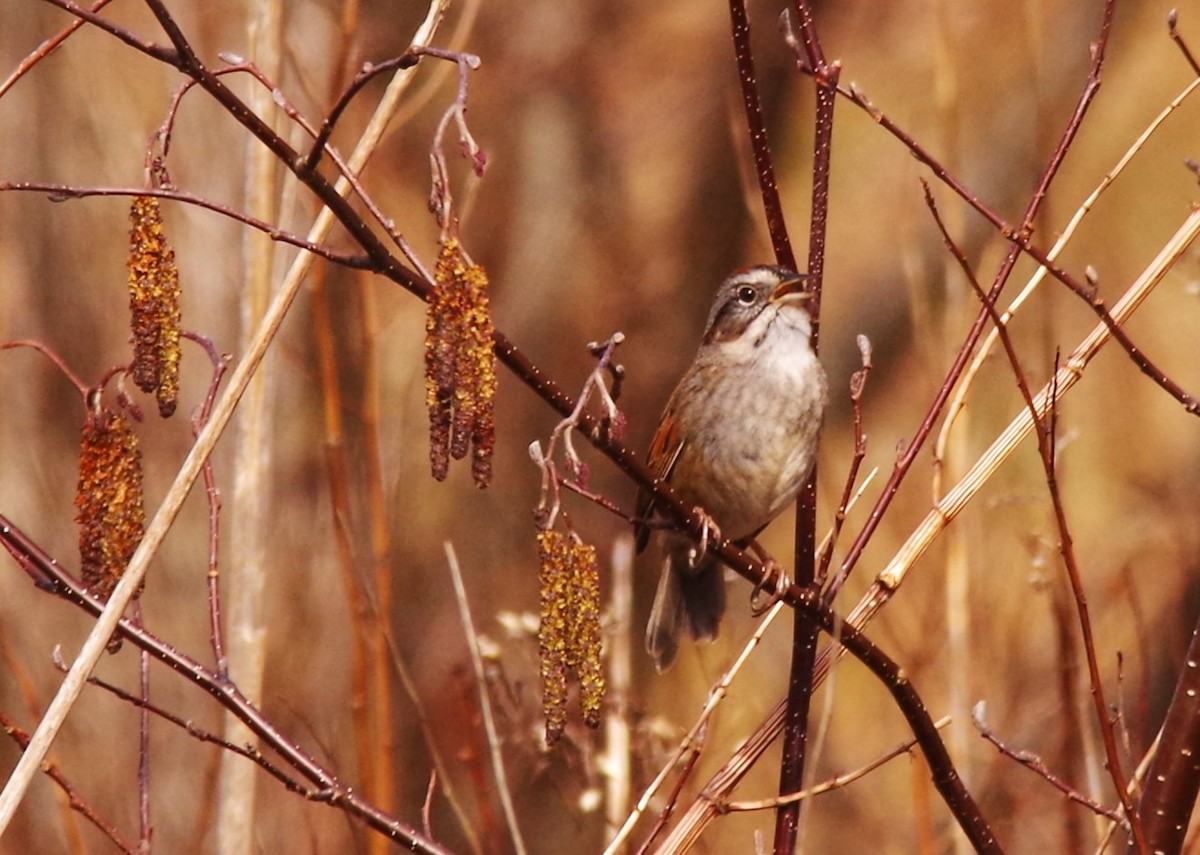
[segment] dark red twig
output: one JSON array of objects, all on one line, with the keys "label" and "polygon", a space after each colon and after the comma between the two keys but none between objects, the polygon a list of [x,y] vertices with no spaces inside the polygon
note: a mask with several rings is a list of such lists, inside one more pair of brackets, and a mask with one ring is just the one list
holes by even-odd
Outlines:
[{"label": "dark red twig", "polygon": [[[88,683],[108,692],[123,701],[169,723],[182,730],[198,741],[211,744],[243,757],[259,766],[291,792],[311,798],[315,792],[289,776],[259,751],[251,746],[235,744],[147,700],[132,694],[111,683],[93,676],[88,678]],[[65,662],[55,661],[60,670],[66,672],[67,668]]]},{"label": "dark red twig", "polygon": [[[1048,430],[1049,456],[1045,459],[1046,479],[1060,536],[1059,548],[1076,603],[1078,619],[1083,639],[1091,686],[1091,694],[1106,755],[1106,767],[1130,824],[1134,843],[1137,853],[1148,853],[1140,816],[1132,801],[1122,768],[1114,731],[1104,694],[1086,594],[1077,562],[1058,484],[1054,452],[1055,433],[1054,428],[1057,410],[1057,388],[1054,387],[1050,399],[1050,426]],[[1056,356],[1053,378],[1057,379],[1058,361]]]},{"label": "dark red twig", "polygon": [[[835,107],[840,64],[826,62],[811,10],[805,1],[794,5],[802,36],[802,48],[792,45],[798,56],[803,52],[803,61],[815,84],[814,146],[808,267],[813,350],[819,351],[820,315],[828,215],[830,170]],[[784,738],[778,790],[781,796],[803,790],[808,730],[808,721],[819,635],[818,627],[795,614],[793,618],[793,637],[784,725]],[[817,468],[815,464],[807,482],[798,499],[794,539],[795,571],[797,584],[810,588],[815,580],[815,532]],[[795,852],[802,802],[781,803],[776,812],[774,847],[775,855],[790,855]]]},{"label": "dark red twig", "polygon": [[1030,414],[1060,537],[1060,550],[1075,599],[1077,612],[1091,684],[1091,691],[1106,756],[1106,766],[1130,824],[1139,852],[1146,852],[1141,825],[1121,770],[1120,758],[1102,684],[1086,598],[1057,481],[1055,452],[1057,400],[1057,388],[1052,390],[1047,419],[1040,417],[1013,343],[990,295],[984,293],[965,256],[948,233],[939,214],[928,185],[924,183],[925,199],[946,245],[965,275],[996,329],[1025,404]]},{"label": "dark red twig", "polygon": [[[297,773],[312,784],[311,800],[329,804],[364,822],[368,826],[414,851],[432,855],[449,855],[449,851],[414,828],[381,810],[361,796],[357,790],[344,784],[331,772],[282,733],[234,684],[140,627],[126,617],[119,621],[117,634],[166,665],[193,684],[202,688],[223,707],[241,721],[260,739],[269,746]],[[0,514],[0,541],[39,586],[82,608],[94,617],[101,613],[104,605],[88,595],[77,581],[4,516]]]},{"label": "dark red twig", "polygon": [[702,753],[705,741],[705,731],[701,731],[696,741],[692,744],[683,760],[682,768],[663,808],[646,838],[637,851],[635,855],[645,855],[657,837],[667,825],[677,806],[685,784],[690,778]]},{"label": "dark red twig", "polygon": [[[43,771],[62,791],[67,798],[69,807],[80,814],[123,852],[127,855],[137,855],[139,849],[126,841],[116,828],[99,815],[79,793],[58,766],[52,762],[48,762],[43,765]],[[23,751],[27,748],[30,741],[29,734],[13,722],[4,712],[0,710],[0,726]]]},{"label": "dark red twig", "polygon": [[[223,678],[228,676],[228,665],[225,653],[220,605],[219,540],[221,500],[211,460],[206,460],[202,468],[209,514],[209,542],[208,567],[206,575],[210,628],[210,639],[217,674]],[[213,368],[213,373],[204,402],[192,416],[192,436],[198,436],[208,421],[221,382],[231,359],[231,355],[218,353],[213,343],[206,337],[184,330],[181,335],[201,346],[208,356]]]},{"label": "dark red twig", "polygon": [[13,340],[0,343],[0,350],[26,347],[37,351],[51,361],[54,365],[75,388],[80,394],[83,399],[85,408],[94,389],[87,384],[66,364],[58,353],[43,343],[35,340]]},{"label": "dark red twig", "polygon": [[1128,826],[1125,817],[1119,812],[1093,801],[1049,770],[1041,759],[1030,752],[1013,749],[1006,745],[987,725],[983,717],[982,702],[972,710],[972,722],[982,737],[995,746],[1001,753],[1028,768],[1071,800],[1116,823]]},{"label": "dark red twig", "polygon": [[1139,808],[1145,827],[1145,842],[1151,852],[1181,852],[1200,788],[1200,771],[1194,759],[1200,755],[1200,618],[1191,638],[1162,729],[1158,750],[1149,768]]},{"label": "dark red twig", "polygon": [[[56,35],[40,44],[37,49],[23,60],[9,77],[0,84],[0,99],[4,96],[9,90],[39,62],[51,54],[84,24],[83,18],[77,18]],[[91,12],[98,12],[112,0],[95,0],[90,8]]]},{"label": "dark red twig", "polygon": [[374,264],[368,256],[343,253],[313,243],[265,222],[208,199],[169,187],[87,187],[38,182],[0,182],[0,192],[30,192],[47,194],[55,202],[92,197],[124,197],[149,196],[167,199],[215,212],[266,234],[271,240],[292,245],[350,269],[370,269]]},{"label": "dark red twig", "polygon": [[[869,102],[856,87],[839,88],[839,93],[867,111],[878,123],[898,139],[945,184],[998,229],[1014,245],[1000,266],[987,294],[988,302],[995,304],[1013,269],[1019,251],[1030,246],[1027,236],[1043,200],[1065,157],[1100,86],[1102,70],[1111,29],[1115,0],[1106,0],[1099,34],[1092,53],[1092,63],[1076,105],[1027,205],[1020,228],[1014,230],[986,206],[908,134]],[[981,308],[932,403],[912,439],[907,443],[864,526],[848,551],[827,590],[827,601],[832,601],[859,560],[912,466],[918,457],[968,363],[988,320],[987,309]]]},{"label": "dark red twig", "polygon": [[796,271],[796,261],[784,218],[757,86],[757,80],[750,40],[750,25],[744,0],[730,0],[731,30],[746,119],[763,206],[764,214],[777,263]]},{"label": "dark red twig", "polygon": [[326,118],[322,123],[309,153],[302,167],[305,172],[315,170],[337,123],[344,111],[367,83],[381,75],[416,65],[419,57],[410,51],[400,56],[375,64],[367,63],[355,74],[350,83],[341,94]]},{"label": "dark red twig", "polygon": [[1168,14],[1167,20],[1169,36],[1179,49],[1195,74],[1200,77],[1200,65],[1190,50],[1177,28],[1178,20],[1178,13],[1176,9],[1171,9]]},{"label": "dark red twig", "polygon": [[871,343],[865,335],[859,335],[857,339],[862,367],[851,376],[849,387],[854,440],[854,450],[840,501],[836,512],[828,545],[819,556],[817,569],[814,579],[814,585],[819,588],[824,586],[829,566],[838,537],[843,527],[862,463],[865,458],[867,446],[863,423],[862,401],[873,364]]}]

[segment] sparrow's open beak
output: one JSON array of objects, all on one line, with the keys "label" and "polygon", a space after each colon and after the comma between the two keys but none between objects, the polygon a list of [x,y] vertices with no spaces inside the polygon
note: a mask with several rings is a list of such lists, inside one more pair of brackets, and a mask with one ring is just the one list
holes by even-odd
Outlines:
[{"label": "sparrow's open beak", "polygon": [[808,277],[804,273],[796,273],[785,279],[776,286],[770,297],[770,302],[778,302],[790,298],[787,302],[806,302],[812,295],[803,289]]}]

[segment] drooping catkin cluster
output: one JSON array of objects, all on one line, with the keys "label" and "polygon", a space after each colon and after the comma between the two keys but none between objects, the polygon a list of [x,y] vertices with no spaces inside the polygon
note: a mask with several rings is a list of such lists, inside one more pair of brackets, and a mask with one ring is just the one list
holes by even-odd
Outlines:
[{"label": "drooping catkin cluster", "polygon": [[143,392],[155,394],[161,416],[167,418],[175,411],[178,393],[180,350],[180,282],[174,254],[165,237],[158,198],[149,196],[138,196],[133,199],[130,211],[130,247],[128,260],[130,301],[134,350],[131,374],[135,383]]},{"label": "drooping catkin cluster", "polygon": [[457,239],[449,238],[442,245],[435,273],[435,286],[428,302],[425,348],[427,405],[430,417],[431,467],[433,476],[440,481],[446,478],[450,457],[461,460],[471,450],[473,479],[480,489],[489,485],[491,477],[491,463],[495,440],[494,411],[496,376],[492,321],[487,293],[488,279],[483,268],[466,260]]},{"label": "drooping catkin cluster", "polygon": [[79,474],[75,503],[79,533],[82,581],[92,594],[106,602],[119,581],[143,535],[145,521],[141,459],[137,437],[125,417],[106,409],[89,415],[82,433]]},{"label": "drooping catkin cluster", "polygon": [[605,688],[601,659],[601,610],[598,568],[595,547],[581,542],[576,536],[555,531],[543,531],[538,534],[540,562],[540,622],[538,636],[547,744],[552,745],[561,737],[566,723],[567,684],[569,673],[577,674],[580,686],[580,703],[584,722],[591,727],[598,727]]}]

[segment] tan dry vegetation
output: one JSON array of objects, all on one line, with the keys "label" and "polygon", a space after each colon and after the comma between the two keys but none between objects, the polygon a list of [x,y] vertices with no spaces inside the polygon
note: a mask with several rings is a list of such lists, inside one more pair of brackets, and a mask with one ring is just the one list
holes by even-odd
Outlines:
[{"label": "tan dry vegetation", "polygon": [[[644,449],[673,382],[691,357],[713,287],[731,268],[770,256],[750,170],[723,4],[536,1],[453,5],[435,43],[446,46],[467,11],[479,14],[460,45],[483,59],[471,78],[468,121],[490,160],[462,229],[463,244],[490,273],[495,324],[567,390],[578,391],[593,364],[583,345],[621,330],[629,445]],[[531,852],[601,851],[605,837],[602,811],[581,811],[580,794],[602,783],[597,736],[573,725],[568,746],[543,750],[533,639],[505,637],[496,615],[537,610],[537,548],[532,517],[541,478],[524,449],[548,435],[558,416],[502,371],[494,485],[479,492],[461,463],[441,485],[429,477],[421,343],[425,306],[385,280],[326,266],[345,399],[354,558],[369,573],[362,333],[364,291],[376,292],[383,465],[390,536],[391,630],[477,829],[502,835],[476,709],[475,690],[441,544],[455,543],[478,629],[500,642],[510,693],[499,710],[517,816]],[[1093,851],[1093,818],[975,736],[965,712],[982,699],[995,730],[1107,805],[1114,804],[1076,651],[1073,695],[1063,698],[1056,606],[1078,641],[1042,471],[1028,439],[924,558],[869,633],[909,673],[934,716],[955,715],[947,738],[968,784],[1011,852]],[[1125,770],[1141,758],[1161,719],[1200,599],[1195,581],[1200,551],[1200,425],[1110,345],[1061,405],[1060,481],[1091,608],[1106,688],[1129,730]],[[877,105],[924,143],[1001,215],[1015,224],[1083,83],[1101,14],[1099,2],[854,2],[817,8],[825,50]],[[903,443],[914,433],[978,307],[921,203],[921,166],[862,112],[842,101],[837,111],[822,346],[835,394],[821,452],[819,528],[829,525],[852,447],[845,383],[857,363],[856,333],[872,338],[876,366],[866,400],[867,470],[882,470],[846,527],[854,536]],[[351,783],[359,780],[351,699],[353,626],[335,550],[311,301],[303,293],[278,339],[266,518],[268,647],[261,704],[274,723]],[[146,145],[180,77],[87,26],[0,99],[0,180],[138,186]],[[126,198],[49,203],[42,194],[0,193],[0,339],[39,338],[89,382],[128,357]],[[72,500],[82,407],[67,383],[31,350],[0,352],[0,510],[69,568],[78,562]],[[1166,4],[1121,4],[1100,94],[1038,222],[1034,240],[1045,248],[1134,138],[1191,78],[1165,31]],[[1111,304],[1138,275],[1194,205],[1197,105],[1189,101],[1158,131],[1085,222],[1061,260],[1077,276],[1091,264]],[[803,839],[811,852],[947,852],[955,834],[919,760],[903,759],[812,805]],[[39,593],[6,557],[0,560],[0,709],[30,731],[61,681],[50,652],[71,658],[91,624],[78,610]],[[658,677],[640,649],[634,658],[635,794],[646,784],[753,629],[740,579],[722,638]],[[86,689],[51,755],[89,804],[137,839],[137,715],[103,690]],[[452,69],[423,61],[407,115],[392,128],[363,182],[430,267],[438,229],[426,211],[429,138],[455,86]],[[236,356],[243,228],[214,214],[167,202],[163,207],[184,283],[183,323]],[[802,247],[807,224],[812,95],[773,26],[778,7],[756,1],[751,9],[763,96],[793,238]],[[215,851],[216,751],[157,721],[151,729],[154,844],[162,852]],[[206,505],[197,487],[150,570],[143,602],[148,628],[206,662]],[[837,668],[815,780],[865,764],[909,735],[886,693],[849,659]],[[241,207],[246,135],[197,91],[185,99],[167,166],[177,187]],[[1200,291],[1195,254],[1186,255],[1127,326],[1130,335],[1186,390],[1200,393]],[[365,851],[372,833],[259,775],[254,845],[261,851]],[[283,91],[314,121],[330,104],[340,3],[287,2]],[[719,712],[684,803],[784,692],[790,633],[780,621]],[[1011,326],[1033,386],[1096,322],[1077,297],[1048,280]],[[944,473],[950,487],[1022,406],[999,350],[976,379]],[[192,441],[186,420],[209,381],[204,357],[185,346],[179,415],[142,425],[149,516]],[[39,777],[2,840],[0,852],[61,853],[108,845],[61,808],[55,788]],[[845,613],[931,506],[933,465],[923,453],[838,604]],[[418,826],[431,763],[411,703],[397,687],[385,750],[394,752],[394,813]],[[418,4],[365,3],[351,49],[353,67],[402,53],[426,9]],[[247,3],[175,4],[205,60],[247,52]],[[0,70],[4,75],[68,20],[49,4],[9,0],[0,14]],[[936,185],[939,206],[987,286],[1007,246],[982,221]],[[153,701],[216,732],[221,710],[182,679],[154,668]],[[751,852],[755,830],[770,834],[770,812],[722,817],[702,841],[704,852]],[[572,496],[567,510],[604,562],[624,523]],[[593,488],[631,509],[633,485],[595,452],[588,454]],[[333,138],[347,152],[383,87],[367,86]],[[771,752],[738,792],[743,799],[769,796],[779,775]],[[162,42],[142,5],[123,1],[103,14]],[[469,847],[445,803],[435,798],[434,835],[457,852]],[[129,644],[99,671],[122,686],[136,686],[137,658]],[[643,626],[657,569],[644,557],[635,575],[636,623]],[[280,216],[285,228],[303,233],[315,212],[301,190]],[[790,554],[790,512],[764,538],[775,555]],[[233,434],[216,448],[217,482],[229,493]],[[1181,8],[1181,30],[1200,46],[1200,6]],[[966,593],[947,600],[957,555]],[[1006,294],[1013,295],[1035,269],[1023,260]],[[2,741],[0,770],[16,764],[18,749]],[[951,638],[947,614],[960,616],[966,636]],[[223,537],[222,568],[239,563]],[[451,164],[459,199],[467,170]]]}]

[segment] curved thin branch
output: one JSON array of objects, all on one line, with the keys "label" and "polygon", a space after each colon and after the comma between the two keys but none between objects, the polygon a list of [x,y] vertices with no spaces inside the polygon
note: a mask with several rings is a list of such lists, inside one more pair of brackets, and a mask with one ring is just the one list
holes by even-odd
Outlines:
[{"label": "curved thin branch", "polygon": [[373,269],[373,262],[368,256],[347,254],[322,246],[217,202],[175,188],[127,187],[96,187],[37,182],[0,182],[0,192],[31,192],[48,194],[53,202],[92,197],[124,197],[147,196],[167,199],[214,212],[262,232],[272,240],[291,245],[351,269]]},{"label": "curved thin branch", "polygon": [[[375,807],[287,737],[229,681],[125,617],[117,623],[117,634],[205,691],[267,744],[296,772],[312,784],[316,790],[308,797],[338,808],[362,820],[369,826],[415,851],[435,855],[449,855],[449,851],[409,825]],[[49,591],[96,617],[104,610],[104,605],[87,594],[83,587],[33,541],[5,517],[0,514],[0,542],[41,589]]]}]

